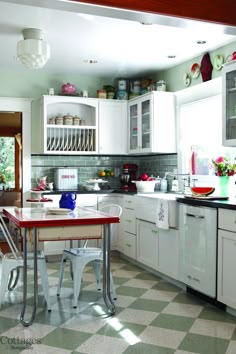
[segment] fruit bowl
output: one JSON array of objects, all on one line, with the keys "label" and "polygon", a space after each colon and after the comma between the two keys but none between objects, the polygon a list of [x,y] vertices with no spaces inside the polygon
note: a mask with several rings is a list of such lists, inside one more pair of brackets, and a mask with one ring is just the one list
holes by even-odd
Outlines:
[{"label": "fruit bowl", "polygon": [[191,187],[191,191],[193,195],[203,196],[207,196],[211,194],[215,191],[215,188],[213,187]]},{"label": "fruit bowl", "polygon": [[150,192],[154,192],[154,188],[155,188],[156,181],[155,180],[153,181],[133,181],[131,182],[136,184],[137,192],[146,192],[144,193]]}]

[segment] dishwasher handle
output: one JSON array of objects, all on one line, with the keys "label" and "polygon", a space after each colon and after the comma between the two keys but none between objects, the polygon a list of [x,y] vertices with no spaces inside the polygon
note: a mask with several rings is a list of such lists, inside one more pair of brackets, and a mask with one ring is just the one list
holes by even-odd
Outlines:
[{"label": "dishwasher handle", "polygon": [[205,217],[206,216],[191,214],[193,213],[186,213],[186,216],[191,217],[193,217],[199,219],[204,219]]}]

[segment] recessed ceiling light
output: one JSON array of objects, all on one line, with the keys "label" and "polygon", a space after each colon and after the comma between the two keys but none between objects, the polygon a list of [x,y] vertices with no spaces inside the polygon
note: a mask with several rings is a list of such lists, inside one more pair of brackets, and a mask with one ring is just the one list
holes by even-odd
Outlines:
[{"label": "recessed ceiling light", "polygon": [[206,41],[204,40],[199,40],[195,43],[199,44],[203,45],[201,44],[206,44]]},{"label": "recessed ceiling light", "polygon": [[143,25],[147,25],[148,26],[154,24],[150,22],[139,22]]},{"label": "recessed ceiling light", "polygon": [[90,59],[88,60],[83,60],[84,63],[93,64],[99,63],[98,62],[97,60]]},{"label": "recessed ceiling light", "polygon": [[176,55],[168,55],[167,57],[170,59],[176,58]]}]

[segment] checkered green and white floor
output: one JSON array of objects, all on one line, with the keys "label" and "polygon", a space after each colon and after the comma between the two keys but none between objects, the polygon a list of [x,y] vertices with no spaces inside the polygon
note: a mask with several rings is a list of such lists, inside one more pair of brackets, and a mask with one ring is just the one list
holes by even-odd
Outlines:
[{"label": "checkered green and white floor", "polygon": [[[22,298],[21,285],[11,293],[7,293],[0,311],[0,354],[34,353],[45,354],[80,354],[84,353],[95,354],[175,354],[188,354],[192,353],[211,354],[236,354],[236,318],[194,296],[186,293],[181,289],[125,260],[114,254],[112,258],[113,277],[118,297],[116,301],[116,315],[112,317],[107,317],[101,293],[96,290],[93,273],[91,267],[87,267],[83,277],[83,287],[81,292],[77,309],[72,308],[72,292],[69,268],[67,268],[65,281],[59,299],[56,295],[59,270],[59,263],[48,263],[50,289],[53,304],[51,313],[47,311],[41,294],[39,298],[39,306],[34,323],[29,327],[23,327],[19,321],[19,316]],[[32,305],[32,286],[29,285],[29,296],[28,303]],[[28,280],[34,280],[31,273]]]}]

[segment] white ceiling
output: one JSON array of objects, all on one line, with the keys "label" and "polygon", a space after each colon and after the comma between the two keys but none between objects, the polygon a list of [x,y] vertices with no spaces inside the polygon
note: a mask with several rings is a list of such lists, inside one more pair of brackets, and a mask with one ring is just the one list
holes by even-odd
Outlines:
[{"label": "white ceiling", "polygon": [[[4,2],[0,0],[0,46],[1,50],[0,61],[1,70],[21,71],[28,70],[16,58],[16,46],[18,41],[23,39],[22,32],[23,28],[39,28],[45,32],[45,38],[51,47],[51,58],[42,70],[47,73],[55,74],[60,73],[90,75],[118,78],[149,74],[172,67],[180,63],[209,51],[216,49],[236,39],[236,28],[213,24],[142,13],[87,5],[58,0],[42,1],[25,0],[19,1],[10,0]],[[205,45],[197,45],[196,40],[207,40]],[[97,64],[84,63],[87,60],[98,60]],[[167,55],[176,55],[176,59],[168,59]],[[153,23],[145,26],[140,22]]]}]

